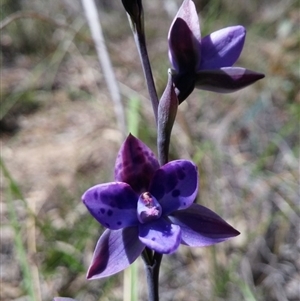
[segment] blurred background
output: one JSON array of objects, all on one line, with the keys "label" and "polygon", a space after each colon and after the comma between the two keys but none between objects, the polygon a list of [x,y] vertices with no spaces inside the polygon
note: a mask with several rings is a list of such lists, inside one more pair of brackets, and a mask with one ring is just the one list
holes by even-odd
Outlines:
[{"label": "blurred background", "polygon": [[[1,19],[1,137],[1,300],[26,300],[47,301],[58,295],[89,301],[123,300],[123,273],[97,281],[86,281],[85,276],[97,240],[103,229],[87,212],[80,199],[83,192],[92,185],[113,180],[113,171],[116,155],[123,140],[114,109],[95,50],[80,0],[1,0]],[[300,114],[299,65],[299,0],[241,0],[196,0],[203,36],[224,27],[240,24],[248,28],[245,46],[237,65],[266,74],[266,78],[241,91],[226,95],[196,91],[180,106],[171,141],[171,159],[182,158],[193,160],[199,166],[201,187],[197,202],[215,211],[242,233],[238,237],[213,247],[193,249],[181,246],[175,254],[163,258],[160,279],[161,300],[166,301],[226,301],[295,301],[300,299],[299,125]],[[153,115],[136,49],[126,15],[119,0],[98,0],[97,4],[105,38],[121,93],[126,120],[135,130],[135,134],[156,152],[156,135]],[[177,0],[144,1],[145,22],[149,54],[159,96],[164,91],[169,67],[167,37],[169,27],[181,2]],[[138,259],[139,279],[138,286],[139,300],[146,300],[147,292],[142,262]]]}]

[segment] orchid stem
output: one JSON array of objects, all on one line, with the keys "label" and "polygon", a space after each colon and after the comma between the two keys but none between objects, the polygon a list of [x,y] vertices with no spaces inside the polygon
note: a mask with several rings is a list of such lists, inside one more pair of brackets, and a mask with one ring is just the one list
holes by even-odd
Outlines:
[{"label": "orchid stem", "polygon": [[159,301],[159,276],[160,266],[162,258],[162,254],[155,252],[154,251],[154,255],[151,250],[147,248],[143,251],[141,256],[144,261],[145,265],[146,275],[148,287],[148,301]]},{"label": "orchid stem", "polygon": [[148,91],[152,105],[156,123],[157,125],[158,113],[158,104],[159,102],[156,90],[149,58],[144,34],[137,31],[137,32],[134,33],[134,36],[139,53],[142,64],[148,90]]}]

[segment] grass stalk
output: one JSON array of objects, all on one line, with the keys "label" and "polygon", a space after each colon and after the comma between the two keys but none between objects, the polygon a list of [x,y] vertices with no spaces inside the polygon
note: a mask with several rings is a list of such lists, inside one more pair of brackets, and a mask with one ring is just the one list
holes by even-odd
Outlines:
[{"label": "grass stalk", "polygon": [[19,221],[16,213],[13,200],[20,197],[24,200],[24,199],[20,193],[20,190],[17,184],[13,179],[10,174],[3,161],[0,157],[0,166],[4,176],[8,182],[8,186],[6,190],[6,196],[8,212],[9,220],[10,224],[14,231],[14,240],[15,248],[20,267],[22,272],[24,289],[30,301],[37,301],[41,300],[36,296],[36,293],[33,276],[32,277],[31,265],[26,254],[27,252],[24,244],[22,238],[22,226]]},{"label": "grass stalk", "polygon": [[82,4],[84,8],[89,27],[91,31],[92,37],[94,41],[96,50],[101,67],[107,84],[110,95],[114,104],[114,108],[116,116],[116,120],[120,131],[125,138],[126,132],[126,126],[124,110],[118,85],[108,52],[105,42],[103,34],[99,15],[94,0],[82,0]]}]

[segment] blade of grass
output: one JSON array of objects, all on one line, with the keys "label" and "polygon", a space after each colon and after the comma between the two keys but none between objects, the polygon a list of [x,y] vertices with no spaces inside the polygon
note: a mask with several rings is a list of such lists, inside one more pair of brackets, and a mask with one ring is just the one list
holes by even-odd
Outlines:
[{"label": "blade of grass", "polygon": [[19,262],[23,277],[23,282],[25,291],[28,295],[30,300],[34,301],[38,301],[38,298],[36,296],[34,282],[30,268],[30,264],[26,255],[26,250],[22,240],[22,227],[18,220],[18,218],[14,207],[13,200],[20,197],[20,190],[16,183],[12,178],[9,172],[5,166],[1,157],[0,160],[0,165],[3,172],[4,177],[8,180],[8,186],[6,190],[6,197],[9,217],[9,221],[15,233],[14,240],[17,257]]},{"label": "blade of grass", "polygon": [[20,99],[21,101],[23,96],[28,90],[34,89],[41,77],[45,76],[44,82],[45,88],[51,88],[60,65],[68,51],[77,33],[82,28],[83,24],[83,19],[77,18],[73,23],[68,32],[65,33],[65,37],[61,41],[58,46],[56,50],[51,57],[47,58],[35,66],[29,76],[24,78],[19,84],[16,90],[6,97],[4,102],[1,104],[0,115],[0,121]]},{"label": "blade of grass", "polygon": [[132,264],[131,264],[129,268],[124,271],[123,278],[123,301],[137,301],[138,299],[138,287],[137,283],[138,267],[138,261],[136,261]]},{"label": "blade of grass", "polygon": [[136,137],[138,137],[139,120],[140,116],[140,110],[139,112],[140,106],[140,102],[139,98],[135,97],[132,97],[129,101],[128,106],[126,110],[127,127],[128,131],[129,132]]},{"label": "blade of grass", "polygon": [[109,91],[113,102],[118,126],[120,131],[125,138],[126,133],[125,132],[126,128],[125,117],[124,111],[118,84],[113,69],[108,51],[105,42],[103,34],[99,15],[94,0],[81,0],[85,13],[90,30],[95,44],[95,48],[97,53],[99,62],[103,72],[107,85]]},{"label": "blade of grass", "polygon": [[239,286],[241,291],[244,296],[244,300],[247,301],[257,301],[257,300],[254,295],[251,289],[247,283],[240,281],[242,280],[237,279],[236,282]]}]

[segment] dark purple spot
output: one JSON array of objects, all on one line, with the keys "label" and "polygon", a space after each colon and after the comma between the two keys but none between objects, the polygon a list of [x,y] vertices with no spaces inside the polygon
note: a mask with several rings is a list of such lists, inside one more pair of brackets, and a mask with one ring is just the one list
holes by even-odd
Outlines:
[{"label": "dark purple spot", "polygon": [[105,223],[106,227],[109,228],[110,228],[110,224],[109,223]]},{"label": "dark purple spot", "polygon": [[113,211],[109,209],[107,212],[107,214],[108,216],[112,216],[113,215]]},{"label": "dark purple spot", "polygon": [[180,190],[176,189],[172,191],[172,196],[174,197],[178,197],[180,194]]},{"label": "dark purple spot", "polygon": [[151,240],[154,241],[157,239],[154,237],[152,237]]},{"label": "dark purple spot", "polygon": [[94,193],[94,199],[97,200],[98,200],[98,192],[96,190]]},{"label": "dark purple spot", "polygon": [[123,222],[119,221],[118,220],[117,225],[121,226],[119,225],[122,225],[122,223]]},{"label": "dark purple spot", "polygon": [[105,209],[104,208],[100,208],[100,211],[103,215],[105,213]]},{"label": "dark purple spot", "polygon": [[133,162],[136,164],[142,164],[144,161],[144,157],[141,155],[137,155],[133,158]]}]

